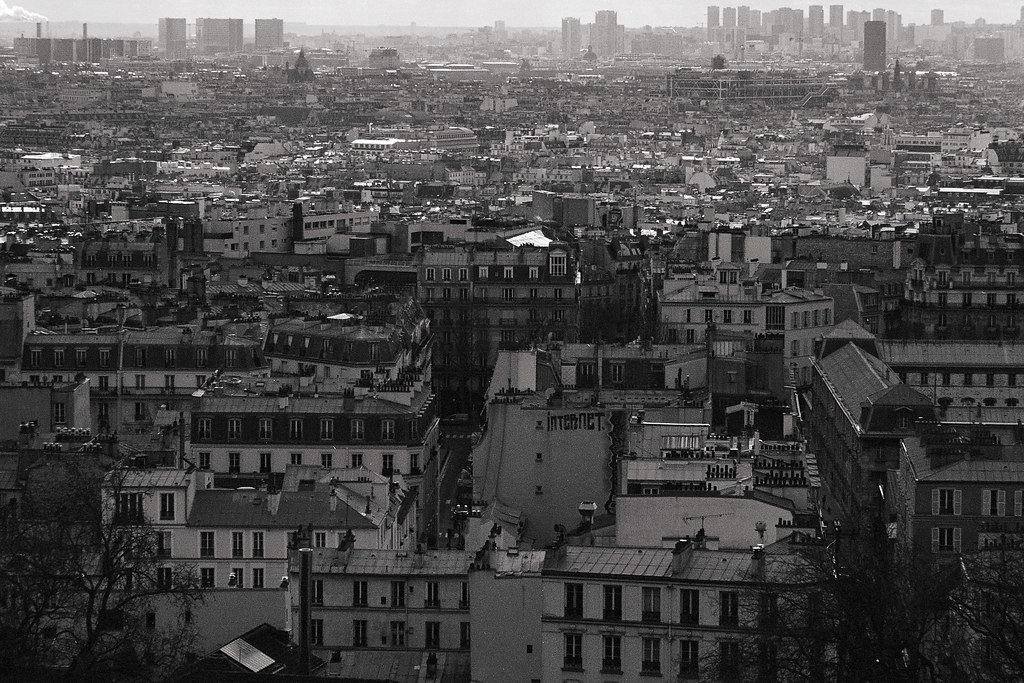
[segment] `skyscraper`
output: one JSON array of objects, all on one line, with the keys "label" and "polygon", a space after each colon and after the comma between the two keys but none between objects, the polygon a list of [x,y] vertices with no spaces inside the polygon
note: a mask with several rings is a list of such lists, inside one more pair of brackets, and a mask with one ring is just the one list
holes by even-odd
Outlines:
[{"label": "skyscraper", "polygon": [[865,21],[863,32],[864,39],[863,44],[864,51],[863,58],[863,67],[865,71],[871,72],[884,71],[886,67],[886,25],[884,21]]},{"label": "skyscraper", "polygon": [[196,18],[196,41],[198,50],[204,54],[211,54],[219,52],[241,52],[243,48],[243,19],[205,18]]},{"label": "skyscraper", "polygon": [[187,32],[186,18],[160,18],[158,26],[158,43],[165,59],[172,60],[186,59]]},{"label": "skyscraper", "polygon": [[578,56],[582,46],[582,36],[580,19],[573,17],[562,18],[561,42],[563,58],[569,58]]},{"label": "skyscraper", "polygon": [[842,29],[844,24],[843,19],[844,9],[843,5],[830,5],[829,10],[829,27]]},{"label": "skyscraper", "polygon": [[596,12],[591,41],[591,45],[597,55],[603,57],[613,56],[620,51],[619,38],[620,33],[617,21],[617,13],[612,10],[601,10]]},{"label": "skyscraper", "polygon": [[726,29],[731,29],[736,28],[737,14],[735,7],[726,7],[722,9],[722,27]]},{"label": "skyscraper", "polygon": [[750,20],[751,10],[749,6],[739,6],[737,9],[736,19],[738,28],[746,29],[751,28]]},{"label": "skyscraper", "polygon": [[709,39],[713,39],[715,34],[720,27],[720,8],[717,6],[707,6],[707,33]]},{"label": "skyscraper", "polygon": [[808,9],[808,30],[811,36],[819,36],[824,34],[824,9],[822,5],[810,5]]},{"label": "skyscraper", "polygon": [[931,12],[931,25],[935,26],[944,25],[944,10],[940,9],[932,9]]},{"label": "skyscraper", "polygon": [[267,50],[280,49],[284,47],[283,34],[283,19],[255,19],[255,48],[258,50]]}]

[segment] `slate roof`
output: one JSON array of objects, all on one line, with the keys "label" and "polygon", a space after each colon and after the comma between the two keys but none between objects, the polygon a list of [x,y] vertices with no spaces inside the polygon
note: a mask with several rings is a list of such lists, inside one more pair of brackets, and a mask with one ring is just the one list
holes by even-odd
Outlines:
[{"label": "slate roof", "polygon": [[815,361],[823,377],[827,382],[831,391],[846,414],[849,421],[859,428],[861,406],[868,402],[868,398],[900,383],[897,377],[882,361],[867,353],[853,343],[848,343],[826,357]]},{"label": "slate roof", "polygon": [[[330,508],[329,495],[322,491],[300,491],[271,494],[265,491],[218,489],[197,490],[188,525],[196,527],[251,527],[296,529],[299,525],[314,523],[318,528],[347,529],[376,528],[375,524],[364,515],[357,505],[347,506],[344,498],[339,498],[333,512]],[[280,500],[275,511],[269,498],[274,495],[280,495]]]},{"label": "slate roof", "polygon": [[894,367],[917,366],[935,368],[964,367],[999,367],[1024,365],[1024,345],[1011,343],[945,340],[941,341],[909,341],[881,340],[878,345],[881,357]]},{"label": "slate roof", "polygon": [[[318,548],[313,550],[313,561],[312,568],[314,573],[324,573],[358,575],[370,574],[385,575],[419,575],[424,576],[457,575],[467,575],[475,556],[474,552],[444,549],[425,551],[418,559],[415,552],[402,550],[362,549],[357,547],[351,550],[346,564],[343,560],[344,551],[333,548]],[[417,562],[422,562],[422,566],[416,567]]]}]

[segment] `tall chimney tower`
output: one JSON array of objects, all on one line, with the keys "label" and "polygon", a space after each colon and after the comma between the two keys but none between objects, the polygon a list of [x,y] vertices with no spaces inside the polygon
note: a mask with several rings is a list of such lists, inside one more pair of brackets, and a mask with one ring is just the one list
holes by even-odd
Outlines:
[{"label": "tall chimney tower", "polygon": [[42,22],[36,22],[36,38],[38,39],[42,38]]}]

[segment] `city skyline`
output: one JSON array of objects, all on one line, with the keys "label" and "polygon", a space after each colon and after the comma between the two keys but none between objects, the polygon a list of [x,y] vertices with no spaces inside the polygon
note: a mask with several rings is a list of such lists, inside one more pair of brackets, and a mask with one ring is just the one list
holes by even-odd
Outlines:
[{"label": "city skyline", "polygon": [[[596,12],[607,9],[617,12],[619,24],[632,28],[646,25],[669,26],[705,26],[707,4],[683,6],[664,0],[646,0],[636,3],[591,2],[572,0],[554,5],[533,0],[517,3],[514,7],[493,1],[472,3],[465,0],[450,0],[429,4],[415,0],[389,0],[366,7],[341,6],[321,0],[301,0],[285,5],[274,0],[225,0],[221,2],[206,0],[188,0],[176,4],[173,9],[121,0],[88,0],[70,5],[62,0],[36,0],[23,7],[9,5],[10,10],[39,14],[54,22],[73,21],[156,23],[160,16],[211,17],[237,17],[246,20],[283,15],[286,22],[326,25],[359,26],[419,24],[425,26],[475,27],[505,21],[510,28],[532,27],[558,28],[563,17],[579,17],[584,22],[592,22]],[[946,22],[973,22],[980,17],[993,24],[1016,22],[1020,16],[1020,4],[996,0],[983,0],[946,6],[938,3],[912,7],[886,7],[902,12],[906,23],[928,24],[932,9],[943,9]],[[742,3],[752,8],[765,11],[788,5],[780,0],[754,0]],[[843,2],[844,10],[871,10],[884,4],[876,1]],[[796,4],[796,9],[805,9],[813,4],[821,4],[827,7],[830,3]],[[719,2],[720,7],[737,6]]]}]

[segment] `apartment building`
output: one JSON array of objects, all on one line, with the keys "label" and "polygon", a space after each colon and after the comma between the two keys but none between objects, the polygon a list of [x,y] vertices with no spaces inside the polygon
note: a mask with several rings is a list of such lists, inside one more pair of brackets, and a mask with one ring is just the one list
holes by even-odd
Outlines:
[{"label": "apartment building", "polygon": [[107,427],[115,431],[150,431],[158,410],[182,411],[188,408],[193,392],[208,384],[219,372],[240,382],[243,377],[266,377],[269,373],[269,367],[257,342],[194,326],[180,326],[91,335],[83,334],[48,334],[33,332],[25,338],[18,379],[31,383],[60,382],[84,374],[90,386],[93,424],[97,429]]}]

